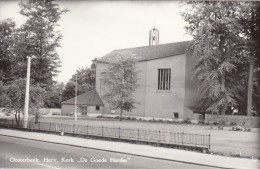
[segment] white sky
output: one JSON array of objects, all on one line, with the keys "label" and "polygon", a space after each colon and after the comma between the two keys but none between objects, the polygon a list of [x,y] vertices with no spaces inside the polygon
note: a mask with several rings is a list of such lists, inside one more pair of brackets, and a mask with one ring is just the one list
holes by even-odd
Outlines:
[{"label": "white sky", "polygon": [[[60,56],[62,67],[60,67],[60,72],[56,79],[57,81],[66,83],[76,71],[80,67],[90,66],[94,58],[99,58],[113,50],[118,49],[142,46],[147,46],[149,43],[149,30],[155,26],[160,32],[160,38],[159,43],[161,44],[187,40],[192,39],[186,35],[184,29],[185,23],[178,13],[182,10],[178,1],[173,1],[95,1],[70,1],[57,1],[61,9],[67,9],[71,11],[65,14],[64,14],[59,22],[60,26],[57,30],[60,30],[63,36],[61,43],[61,47],[57,50]],[[0,20],[8,18],[13,18],[19,26],[21,24],[26,20],[18,13],[19,10],[18,1],[0,1]]]}]

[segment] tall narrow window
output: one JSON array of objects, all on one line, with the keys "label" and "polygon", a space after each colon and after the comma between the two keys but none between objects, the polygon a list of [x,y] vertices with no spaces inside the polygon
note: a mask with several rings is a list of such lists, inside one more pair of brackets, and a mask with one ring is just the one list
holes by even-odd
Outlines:
[{"label": "tall narrow window", "polygon": [[158,69],[158,90],[170,90],[171,74],[171,69]]}]

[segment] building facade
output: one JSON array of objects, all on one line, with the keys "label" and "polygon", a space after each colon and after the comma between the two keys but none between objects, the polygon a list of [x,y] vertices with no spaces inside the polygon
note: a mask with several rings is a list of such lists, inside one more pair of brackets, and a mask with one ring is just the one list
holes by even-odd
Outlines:
[{"label": "building facade", "polygon": [[111,110],[110,105],[102,97],[106,91],[102,79],[102,74],[104,74],[109,61],[119,55],[135,55],[138,59],[137,69],[139,73],[139,78],[138,82],[139,86],[136,90],[134,95],[136,102],[139,102],[134,106],[137,107],[130,112],[123,112],[123,115],[143,117],[166,118],[191,119],[197,119],[201,118],[200,115],[195,113],[198,102],[198,88],[194,81],[191,79],[192,72],[192,68],[196,62],[186,50],[190,43],[189,41],[158,45],[158,37],[153,36],[160,36],[156,29],[154,31],[150,31],[150,37],[149,42],[149,46],[116,50],[113,51],[104,56],[97,61],[96,72],[96,89],[104,104],[103,114],[119,114],[119,110]]}]

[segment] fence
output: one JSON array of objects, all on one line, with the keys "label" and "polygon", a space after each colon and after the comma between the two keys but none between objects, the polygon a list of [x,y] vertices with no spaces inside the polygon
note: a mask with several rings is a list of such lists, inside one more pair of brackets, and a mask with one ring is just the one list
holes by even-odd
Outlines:
[{"label": "fence", "polygon": [[[181,147],[185,147],[197,149],[202,150],[210,150],[210,134],[197,134],[183,133],[185,132],[180,133],[160,131],[154,131],[135,129],[114,128],[106,127],[88,126],[65,124],[59,123],[61,124],[49,122],[38,122],[37,124],[33,121],[29,121],[27,129],[32,130],[54,132],[62,132],[66,134],[81,135],[86,136],[90,136],[120,140],[149,143],[158,144],[168,146],[177,147],[175,146]],[[0,119],[0,127],[11,128],[18,128],[22,129],[23,124],[22,120],[18,126],[14,120]]]}]

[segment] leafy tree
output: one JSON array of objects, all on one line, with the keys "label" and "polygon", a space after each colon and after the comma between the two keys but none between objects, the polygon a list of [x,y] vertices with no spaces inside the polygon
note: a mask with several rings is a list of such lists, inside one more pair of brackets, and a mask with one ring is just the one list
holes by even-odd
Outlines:
[{"label": "leafy tree", "polygon": [[15,35],[16,41],[14,51],[17,63],[15,70],[16,70],[15,75],[18,77],[24,78],[26,74],[26,56],[34,56],[31,66],[31,78],[33,84],[40,84],[40,86],[47,89],[53,85],[53,78],[58,72],[58,67],[60,67],[60,61],[58,53],[56,52],[56,48],[60,46],[60,41],[62,37],[59,31],[56,30],[57,24],[63,13],[67,12],[67,10],[60,10],[58,4],[56,4],[51,0],[39,1],[41,0],[36,0],[32,1],[21,1],[19,4],[21,8],[20,13],[23,16],[27,18],[26,22],[18,29]]},{"label": "leafy tree", "polygon": [[44,107],[51,108],[60,108],[61,106],[62,98],[62,94],[64,86],[64,84],[62,83],[56,83],[58,84],[54,84],[54,86],[49,91],[45,92],[44,105]]},{"label": "leafy tree", "polygon": [[105,93],[103,97],[110,103],[112,109],[120,109],[120,120],[121,122],[122,118],[123,111],[130,111],[135,108],[134,104],[136,104],[135,99],[133,95],[135,91],[138,86],[137,82],[138,80],[138,72],[136,68],[137,60],[135,57],[130,55],[128,56],[117,55],[114,59],[110,61],[106,70],[103,78],[105,87]]},{"label": "leafy tree", "polygon": [[13,66],[12,52],[11,50],[14,42],[13,35],[15,31],[15,23],[10,19],[5,19],[7,20],[0,21],[0,80],[6,82],[12,80],[12,69],[14,65]]},{"label": "leafy tree", "polygon": [[[19,80],[15,80],[8,84],[3,85],[1,82],[0,85],[1,94],[0,98],[4,100],[4,102],[0,102],[0,107],[5,107],[9,109],[9,112],[14,113],[17,126],[20,122],[20,116],[23,111],[24,107],[25,96],[25,92],[26,80],[24,79],[17,79]],[[38,120],[39,114],[38,110],[42,105],[43,104],[42,95],[43,89],[38,86],[30,86],[29,110],[29,113],[35,115],[36,121]]]},{"label": "leafy tree", "polygon": [[245,95],[248,81],[245,72],[248,72],[248,64],[252,55],[252,38],[250,34],[248,37],[248,29],[244,26],[243,21],[248,23],[247,18],[250,14],[246,13],[252,8],[248,2],[234,2],[230,1],[226,2],[216,1],[207,1],[205,2],[200,1],[196,2],[185,2],[191,8],[182,14],[183,18],[189,24],[186,27],[187,33],[194,37],[190,49],[193,56],[198,59],[198,63],[194,68],[194,79],[199,83],[201,91],[201,102],[200,106],[203,111],[220,113],[223,114],[231,107],[238,107],[244,100],[243,96]]},{"label": "leafy tree", "polygon": [[93,90],[95,87],[96,68],[94,61],[91,66],[91,68],[85,67],[87,68],[80,68],[78,69],[76,75],[75,73],[66,85],[62,95],[63,99],[62,100],[64,101],[69,99],[75,97],[76,78],[77,75],[77,95],[79,95],[91,90]]}]

